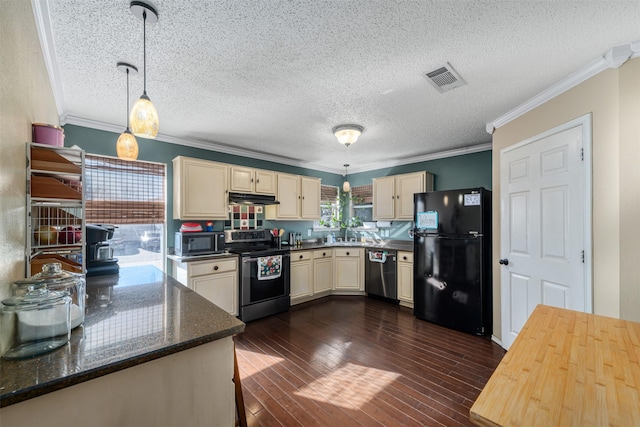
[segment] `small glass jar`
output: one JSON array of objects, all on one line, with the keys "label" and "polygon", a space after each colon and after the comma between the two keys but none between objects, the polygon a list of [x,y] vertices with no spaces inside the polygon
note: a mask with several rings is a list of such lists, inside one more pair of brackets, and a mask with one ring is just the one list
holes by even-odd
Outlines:
[{"label": "small glass jar", "polygon": [[84,322],[86,302],[86,283],[83,275],[62,270],[62,263],[49,263],[42,266],[42,271],[32,276],[31,278],[14,282],[13,287],[13,294],[19,296],[27,293],[34,283],[43,283],[49,291],[58,291],[67,292],[72,299],[71,312],[71,329],[75,328]]},{"label": "small glass jar", "polygon": [[62,346],[70,340],[71,322],[70,314],[71,300],[66,291],[51,291],[41,282],[31,285],[29,290],[23,295],[15,295],[2,301],[0,312],[2,328],[2,342],[8,342],[8,350],[3,353],[2,357],[6,359],[18,359],[30,357],[50,351]]}]

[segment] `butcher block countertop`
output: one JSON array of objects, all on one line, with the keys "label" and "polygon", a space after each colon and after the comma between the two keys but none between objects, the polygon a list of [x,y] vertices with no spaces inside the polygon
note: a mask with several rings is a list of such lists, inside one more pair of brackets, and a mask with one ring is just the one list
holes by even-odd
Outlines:
[{"label": "butcher block countertop", "polygon": [[546,306],[538,305],[470,410],[470,420],[480,426],[640,426],[640,323],[627,321]]}]

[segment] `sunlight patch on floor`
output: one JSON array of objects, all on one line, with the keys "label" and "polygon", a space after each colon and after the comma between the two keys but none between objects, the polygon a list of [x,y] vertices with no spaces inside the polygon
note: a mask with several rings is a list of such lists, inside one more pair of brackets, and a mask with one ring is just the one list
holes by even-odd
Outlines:
[{"label": "sunlight patch on floor", "polygon": [[242,363],[242,369],[244,375],[250,376],[279,363],[285,362],[283,358],[273,356],[259,352],[253,352],[236,347],[236,352],[239,359],[245,359],[251,363]]},{"label": "sunlight patch on floor", "polygon": [[298,390],[295,395],[347,408],[359,408],[371,399],[399,377],[399,373],[391,372],[364,366],[347,363],[346,365]]}]

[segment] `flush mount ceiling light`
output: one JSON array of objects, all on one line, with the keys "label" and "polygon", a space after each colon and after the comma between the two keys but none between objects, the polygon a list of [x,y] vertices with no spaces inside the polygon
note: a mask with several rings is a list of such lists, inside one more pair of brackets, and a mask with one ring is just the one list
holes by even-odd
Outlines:
[{"label": "flush mount ceiling light", "polygon": [[350,190],[350,184],[348,180],[347,168],[349,167],[349,164],[344,164],[345,170],[345,180],[343,183],[343,192],[349,192]]},{"label": "flush mount ceiling light", "polygon": [[363,127],[359,125],[351,124],[346,124],[344,125],[340,125],[333,128],[333,132],[340,143],[341,143],[348,147],[350,145],[356,142],[363,131]]},{"label": "flush mount ceiling light", "polygon": [[131,74],[135,75],[138,71],[137,67],[124,62],[118,62],[117,65],[118,70],[127,74],[127,105],[126,110],[127,122],[127,126],[124,132],[119,137],[116,144],[116,149],[118,158],[126,160],[136,160],[138,156],[138,145],[135,137],[131,132],[129,126],[129,75]]},{"label": "flush mount ceiling light", "polygon": [[143,59],[144,87],[142,95],[135,104],[131,112],[130,119],[131,129],[136,136],[153,139],[157,136],[159,125],[159,121],[157,111],[147,94],[146,89],[146,23],[148,22],[152,24],[158,21],[158,14],[155,8],[149,4],[141,1],[131,1],[130,6],[131,14],[143,20]]}]

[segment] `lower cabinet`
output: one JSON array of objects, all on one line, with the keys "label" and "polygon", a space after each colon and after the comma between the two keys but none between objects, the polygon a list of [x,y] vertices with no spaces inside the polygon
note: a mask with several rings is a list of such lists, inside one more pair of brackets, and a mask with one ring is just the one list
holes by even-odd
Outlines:
[{"label": "lower cabinet", "polygon": [[334,283],[333,290],[338,291],[337,293],[343,293],[364,292],[364,249],[351,247],[349,248],[338,248],[334,249]]},{"label": "lower cabinet", "polygon": [[293,304],[307,300],[312,293],[313,285],[312,251],[296,251],[291,253],[290,262],[290,291],[291,303]]},{"label": "lower cabinet", "polygon": [[401,305],[408,307],[413,308],[413,252],[397,251],[397,284],[398,293],[397,297]]},{"label": "lower cabinet", "polygon": [[224,258],[226,259],[199,261],[181,262],[173,261],[173,277],[180,282],[204,297],[219,307],[233,315],[238,315],[238,309],[239,305],[238,298],[238,262],[237,258]]},{"label": "lower cabinet", "polygon": [[332,290],[333,286],[333,272],[334,266],[333,253],[333,249],[324,249],[322,250],[317,250],[313,252],[313,293],[318,294],[322,292],[327,292]]}]

